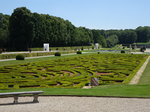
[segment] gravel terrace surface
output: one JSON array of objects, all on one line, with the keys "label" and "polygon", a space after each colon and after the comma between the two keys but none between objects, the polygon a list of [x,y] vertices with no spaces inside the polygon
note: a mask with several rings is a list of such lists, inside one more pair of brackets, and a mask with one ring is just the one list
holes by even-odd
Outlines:
[{"label": "gravel terrace surface", "polygon": [[26,102],[26,103],[15,104],[12,104],[13,100],[13,98],[12,97],[8,98],[0,98],[0,112],[150,112],[150,99],[132,98],[113,98],[95,97],[65,97],[57,96],[59,97],[51,96],[40,96],[39,99],[39,103],[27,103],[27,101],[28,102],[32,101],[33,97],[19,97],[19,102]]}]

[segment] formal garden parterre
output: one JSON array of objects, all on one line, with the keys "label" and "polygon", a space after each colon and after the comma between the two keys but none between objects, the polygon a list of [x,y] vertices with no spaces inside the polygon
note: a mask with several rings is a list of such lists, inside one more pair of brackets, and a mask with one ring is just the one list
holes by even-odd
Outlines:
[{"label": "formal garden parterre", "polygon": [[91,81],[91,78],[94,77],[99,79],[99,83],[100,85],[109,84],[117,84],[128,83],[133,77],[137,71],[141,66],[143,64],[147,57],[146,55],[142,55],[122,54],[90,54],[86,55],[79,55],[72,57],[67,57],[45,61],[15,65],[6,66],[0,67],[0,89],[5,89],[32,88],[64,88],[81,88]]}]

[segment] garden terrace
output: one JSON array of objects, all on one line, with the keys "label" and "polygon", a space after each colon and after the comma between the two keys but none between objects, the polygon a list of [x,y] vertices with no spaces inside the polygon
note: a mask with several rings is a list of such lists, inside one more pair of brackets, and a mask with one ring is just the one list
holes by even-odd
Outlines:
[{"label": "garden terrace", "polygon": [[130,75],[134,76],[134,75],[144,62],[148,56],[144,55],[120,54],[89,54],[87,55],[81,55],[79,56],[59,58],[47,61],[34,62],[30,63],[22,64],[7,66],[0,67],[0,89],[24,88],[36,88],[34,87],[42,88],[46,87],[47,88],[81,88],[85,85],[90,82],[91,78],[94,77],[99,79],[99,85],[110,84],[120,84],[125,82],[128,83],[131,79],[132,77],[129,78]]}]

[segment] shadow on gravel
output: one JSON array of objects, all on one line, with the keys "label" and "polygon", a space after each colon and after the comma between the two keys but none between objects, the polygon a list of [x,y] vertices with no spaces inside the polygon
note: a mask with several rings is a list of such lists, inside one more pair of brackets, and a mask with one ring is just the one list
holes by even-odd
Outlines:
[{"label": "shadow on gravel", "polygon": [[33,102],[20,102],[18,103],[0,103],[0,106],[4,106],[13,105],[17,105],[30,104],[36,104]]}]

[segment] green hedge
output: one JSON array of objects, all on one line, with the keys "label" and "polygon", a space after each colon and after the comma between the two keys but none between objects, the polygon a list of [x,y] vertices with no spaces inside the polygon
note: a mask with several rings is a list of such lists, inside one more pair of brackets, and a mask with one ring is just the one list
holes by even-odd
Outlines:
[{"label": "green hedge", "polygon": [[[24,53],[10,54],[0,54],[0,59],[11,59],[16,58],[16,56],[20,54],[25,56],[26,57],[31,57],[42,56],[53,55],[56,53],[54,52],[43,52],[39,53]],[[61,54],[75,53],[73,52],[75,51],[71,51],[67,52],[61,52]]]},{"label": "green hedge", "polygon": [[78,54],[82,54],[82,52],[80,51],[75,52]]},{"label": "green hedge", "polygon": [[56,56],[61,56],[61,53],[60,52],[56,52],[55,55]]},{"label": "green hedge", "polygon": [[1,81],[0,85],[0,89],[24,88],[29,87],[37,87],[42,88],[40,87],[63,88],[80,88],[84,86],[86,84],[90,82],[91,77],[99,78],[99,84],[115,84],[128,83],[132,78],[140,67],[143,64],[147,57],[146,55],[142,55],[120,54],[100,54],[102,55],[94,54],[91,54],[87,55],[77,55],[74,57],[68,57],[56,59],[51,60],[47,61],[36,62],[23,64],[13,65],[0,67],[0,77]]},{"label": "green hedge", "polygon": [[24,55],[20,54],[16,56],[16,60],[24,60],[25,59]]},{"label": "green hedge", "polygon": [[[80,50],[87,49],[92,49],[92,46],[73,46],[71,47],[51,47],[48,49],[53,50],[58,50],[62,51],[69,50],[73,50],[82,49]],[[42,51],[44,49],[42,48],[31,48],[32,51]]]}]

